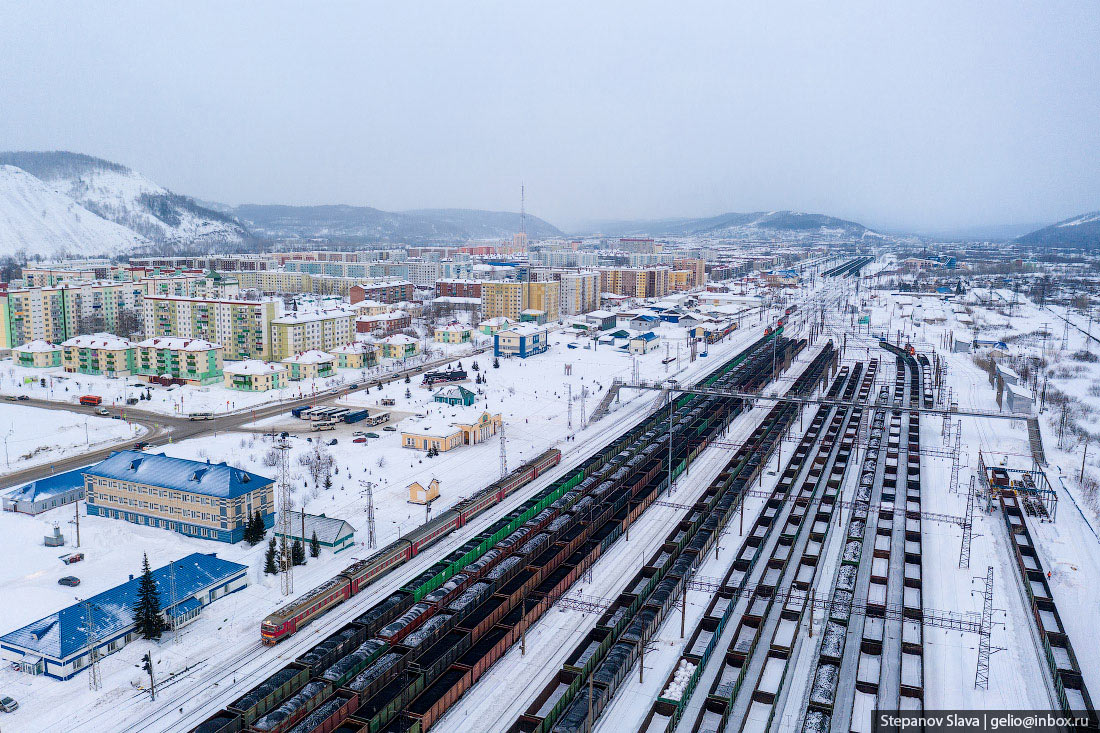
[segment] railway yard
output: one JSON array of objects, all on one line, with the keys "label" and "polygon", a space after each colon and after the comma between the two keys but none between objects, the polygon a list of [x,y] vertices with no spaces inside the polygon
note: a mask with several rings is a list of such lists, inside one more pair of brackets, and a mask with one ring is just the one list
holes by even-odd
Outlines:
[{"label": "railway yard", "polygon": [[1100,681],[1086,631],[1100,617],[1077,590],[1098,549],[1091,515],[1042,453],[1043,423],[1000,408],[970,357],[945,348],[946,330],[853,324],[861,277],[878,265],[872,256],[841,260],[788,305],[767,312],[672,380],[651,375],[616,377],[624,405],[583,431],[581,439],[544,445],[502,474],[486,460],[482,482],[423,523],[303,578],[295,594],[248,617],[249,637],[228,635],[218,652],[164,681],[153,700],[145,689],[116,691],[110,704],[96,704],[32,730],[193,731],[197,733],[351,733],[449,731],[547,733],[713,731],[870,731],[875,710],[1030,708],[1080,713],[1097,722],[1090,691]]}]

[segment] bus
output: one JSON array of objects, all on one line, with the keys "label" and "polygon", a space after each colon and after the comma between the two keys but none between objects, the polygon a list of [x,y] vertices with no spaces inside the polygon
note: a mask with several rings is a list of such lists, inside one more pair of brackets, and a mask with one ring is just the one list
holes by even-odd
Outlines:
[{"label": "bus", "polygon": [[316,421],[311,427],[311,431],[335,430],[337,421],[334,419],[324,419]]},{"label": "bus", "polygon": [[193,413],[189,413],[188,418],[190,420],[211,420],[215,417],[213,412],[195,412]]}]

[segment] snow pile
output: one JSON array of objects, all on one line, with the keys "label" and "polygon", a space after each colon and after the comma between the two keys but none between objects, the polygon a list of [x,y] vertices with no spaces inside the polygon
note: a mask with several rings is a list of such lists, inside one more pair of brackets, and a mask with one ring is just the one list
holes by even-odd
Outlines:
[{"label": "snow pile", "polygon": [[663,698],[672,701],[680,700],[687,688],[696,669],[697,665],[686,659],[681,659],[673,675],[673,678],[665,689],[661,696]]}]

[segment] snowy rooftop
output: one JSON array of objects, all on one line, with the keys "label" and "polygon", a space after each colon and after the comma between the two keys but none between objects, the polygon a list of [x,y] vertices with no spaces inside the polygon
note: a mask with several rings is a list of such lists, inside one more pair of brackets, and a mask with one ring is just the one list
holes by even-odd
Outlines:
[{"label": "snowy rooftop", "polygon": [[243,361],[226,363],[223,370],[225,373],[232,374],[252,375],[286,371],[286,367],[281,364],[275,363],[270,363],[259,360],[247,360]]},{"label": "snowy rooftop", "polygon": [[328,353],[337,354],[360,354],[374,351],[374,347],[370,345],[367,341],[362,340],[335,347]]},{"label": "snowy rooftop", "polygon": [[[96,639],[103,641],[114,638],[133,624],[133,607],[137,601],[140,576],[131,580],[0,637],[4,644],[59,660],[81,653],[87,648],[89,632],[94,625]],[[157,587],[161,608],[168,609],[181,601],[185,602],[207,588],[220,584],[232,577],[247,571],[247,566],[220,559],[212,554],[194,553],[152,572]]]},{"label": "snowy rooftop", "polygon": [[547,333],[547,327],[529,323],[524,323],[522,324],[516,325],[508,329],[507,332],[523,336]]},{"label": "snowy rooftop", "polygon": [[331,545],[355,533],[355,529],[347,522],[341,519],[306,513],[303,520],[303,512],[291,510],[290,514],[291,518],[290,525],[291,531],[289,537],[293,539],[299,537],[309,542],[315,532],[319,542]]},{"label": "snowy rooftop", "polygon": [[82,470],[79,469],[57,474],[31,482],[7,492],[7,497],[13,500],[31,502],[38,499],[63,493],[82,486],[84,482]]},{"label": "snowy rooftop", "polygon": [[392,311],[373,315],[359,316],[356,320],[360,322],[380,322],[403,319],[409,317],[406,312],[399,310]]},{"label": "snowy rooftop", "polygon": [[382,342],[392,345],[405,345],[414,343],[418,340],[404,334],[395,334],[383,339]]},{"label": "snowy rooftop", "polygon": [[27,353],[43,353],[56,351],[60,350],[60,346],[41,339],[36,339],[20,346],[13,348],[13,351]]},{"label": "snowy rooftop", "polygon": [[354,311],[341,308],[339,309],[332,309],[309,311],[300,311],[283,315],[283,316],[272,320],[272,324],[291,324],[312,322],[344,317],[350,317],[355,315]]},{"label": "snowy rooftop", "polygon": [[107,333],[96,333],[96,334],[76,336],[63,342],[60,346],[67,347],[118,350],[133,348],[134,344],[127,339],[123,338]]},{"label": "snowy rooftop", "polygon": [[300,364],[319,364],[334,361],[335,357],[328,353],[318,350],[309,350],[283,359],[282,362],[289,364],[293,363]]},{"label": "snowy rooftop", "polygon": [[178,337],[155,337],[144,340],[138,343],[137,346],[144,348],[167,349],[185,351],[206,351],[222,347],[218,344],[201,339]]},{"label": "snowy rooftop", "polygon": [[449,324],[435,329],[436,332],[467,332],[471,330],[470,326],[458,324]]},{"label": "snowy rooftop", "polygon": [[84,474],[110,479],[224,498],[233,498],[274,483],[272,479],[229,466],[224,463],[213,464],[130,450],[115,452],[104,461],[83,470]]},{"label": "snowy rooftop", "polygon": [[515,322],[503,316],[499,316],[485,320],[479,323],[479,326],[507,326]]}]

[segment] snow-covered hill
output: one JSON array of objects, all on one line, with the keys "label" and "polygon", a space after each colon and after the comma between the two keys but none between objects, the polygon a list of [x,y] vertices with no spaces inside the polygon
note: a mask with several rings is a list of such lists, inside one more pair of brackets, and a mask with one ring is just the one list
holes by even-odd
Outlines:
[{"label": "snow-covered hill", "polygon": [[787,211],[730,213],[704,218],[682,218],[659,220],[597,222],[587,229],[606,235],[699,236],[744,239],[856,239],[882,236],[858,223],[826,215]]},{"label": "snow-covered hill", "polygon": [[53,190],[42,181],[23,170],[9,165],[0,165],[0,257],[15,256],[19,259],[29,256],[39,255],[43,257],[111,255],[149,244],[147,240],[126,227],[104,219],[89,211],[72,199]]},{"label": "snow-covered hill", "polygon": [[85,155],[62,151],[48,152],[16,152],[0,153],[0,163],[19,167],[41,180],[56,192],[70,198],[94,214],[128,228],[153,242],[166,244],[225,243],[240,243],[248,234],[235,217],[203,207],[190,198],[168,191],[139,173],[119,164]]},{"label": "snow-covered hill", "polygon": [[1077,246],[1092,249],[1100,248],[1100,210],[1073,217],[1018,237],[1016,241],[1024,244],[1045,245]]}]

